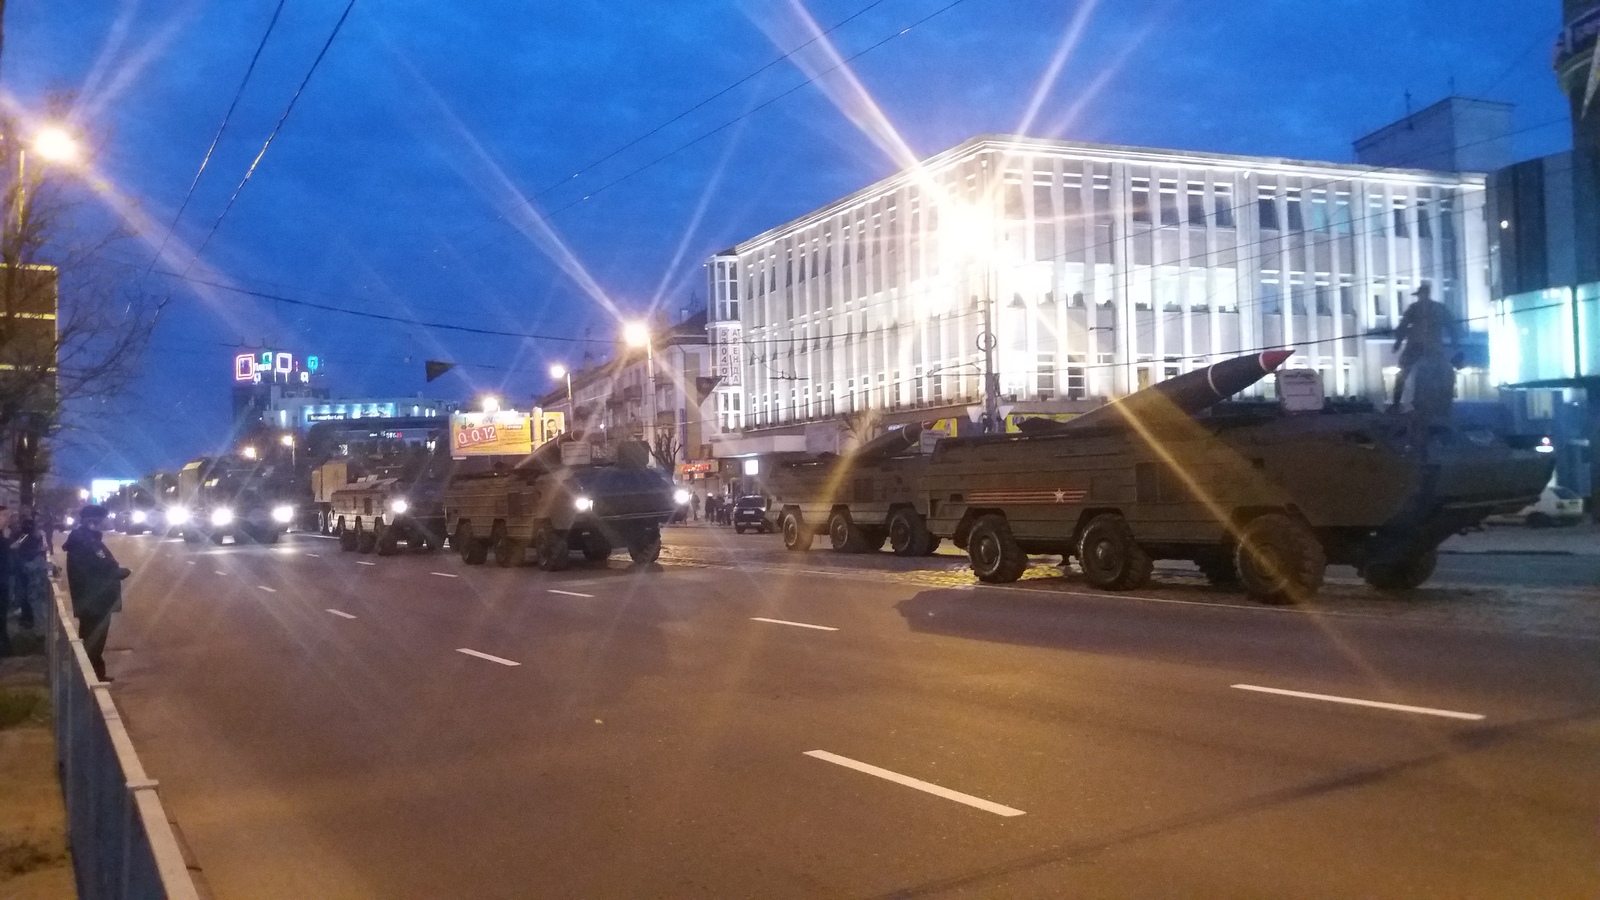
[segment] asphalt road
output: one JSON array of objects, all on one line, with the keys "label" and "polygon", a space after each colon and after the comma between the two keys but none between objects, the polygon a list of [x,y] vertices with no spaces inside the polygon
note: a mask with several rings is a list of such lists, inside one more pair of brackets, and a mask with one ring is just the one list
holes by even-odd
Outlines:
[{"label": "asphalt road", "polygon": [[[294,536],[276,547],[190,547],[147,537],[111,539],[134,575],[108,653],[116,700],[215,898],[834,897],[1597,897],[1595,760],[1600,757],[1600,632],[1548,610],[1600,603],[1595,585],[1448,587],[1413,601],[1369,597],[1339,580],[1313,609],[1260,608],[1174,569],[1136,596],[1097,593],[1042,566],[1013,588],[976,587],[954,558],[909,562],[783,552],[773,539],[707,529],[670,529],[664,564],[639,570],[623,561],[559,573],[464,566],[452,556],[366,557],[340,553],[333,541]],[[1546,611],[1529,618],[1505,613],[1518,596]],[[1473,616],[1435,615],[1450,595]]]}]

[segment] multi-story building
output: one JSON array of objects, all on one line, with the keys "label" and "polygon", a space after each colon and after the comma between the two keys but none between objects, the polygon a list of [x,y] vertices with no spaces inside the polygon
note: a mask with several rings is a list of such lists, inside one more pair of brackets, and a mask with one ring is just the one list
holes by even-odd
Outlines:
[{"label": "multi-story building", "polygon": [[1468,328],[1469,364],[1460,389],[1470,397],[1487,391],[1482,332],[1489,312],[1483,175],[1152,149],[1016,137],[977,137],[806,215],[742,242],[710,259],[710,337],[719,383],[715,399],[718,457],[808,448],[807,424],[841,418],[879,417],[886,423],[966,414],[982,400],[988,348],[1004,402],[1014,412],[1075,412],[1226,357],[1269,347],[1296,347],[1291,366],[1319,370],[1329,395],[1383,398],[1396,366],[1389,332],[1424,281]]}]

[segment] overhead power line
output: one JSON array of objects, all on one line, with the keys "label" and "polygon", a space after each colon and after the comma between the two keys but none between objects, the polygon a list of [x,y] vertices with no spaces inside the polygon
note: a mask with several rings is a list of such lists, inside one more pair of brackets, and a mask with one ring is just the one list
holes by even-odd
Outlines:
[{"label": "overhead power line", "polygon": [[286,1],[279,0],[264,32],[251,58],[244,75],[201,162],[181,203],[178,208],[146,273],[150,272],[158,262],[190,201],[204,172],[210,161],[251,77],[267,41],[275,27]]},{"label": "overhead power line", "polygon": [[357,0],[350,0],[316,56],[299,86],[291,97],[282,115],[266,139],[222,211],[194,252],[194,256],[185,272],[197,261],[257,168],[287,119],[304,90],[343,26]]}]

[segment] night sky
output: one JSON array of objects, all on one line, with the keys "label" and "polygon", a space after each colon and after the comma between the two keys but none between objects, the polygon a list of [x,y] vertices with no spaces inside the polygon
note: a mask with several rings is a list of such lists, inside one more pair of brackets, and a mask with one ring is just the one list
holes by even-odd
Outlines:
[{"label": "night sky", "polygon": [[[612,339],[617,316],[702,303],[705,256],[899,170],[904,152],[924,157],[979,133],[1010,133],[1164,147],[1350,162],[1352,139],[1402,115],[1408,89],[1416,109],[1454,92],[1513,102],[1516,157],[1543,155],[1569,146],[1565,104],[1548,65],[1561,10],[1559,0],[1124,0],[1074,4],[1053,0],[706,0],[582,2],[359,0],[250,182],[196,263],[189,263],[345,8],[345,0],[287,0],[249,84],[147,290],[172,297],[136,383],[115,403],[73,410],[60,460],[63,477],[133,476],[217,449],[226,435],[233,346],[244,341],[326,358],[336,393],[460,397],[491,388],[519,400],[548,388],[548,363],[580,361],[584,344],[458,333],[357,317],[211,287],[205,281],[327,306],[512,333]],[[38,112],[51,92],[75,92],[77,124],[95,146],[94,170],[113,189],[94,198],[77,226],[91,234],[121,219],[145,230],[111,251],[138,276],[149,266],[277,6],[277,0],[13,0],[7,6],[0,86],[13,108]],[[847,18],[834,32],[620,152],[623,147]],[[425,385],[422,362],[433,357],[463,364],[454,374]],[[843,68],[818,74],[882,41]]]}]

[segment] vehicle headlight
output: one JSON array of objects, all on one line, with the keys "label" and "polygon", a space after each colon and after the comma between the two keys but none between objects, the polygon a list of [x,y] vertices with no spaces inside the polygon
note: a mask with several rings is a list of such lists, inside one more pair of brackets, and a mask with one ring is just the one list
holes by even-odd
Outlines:
[{"label": "vehicle headlight", "polygon": [[406,513],[409,507],[408,501],[404,498],[398,498],[393,500],[389,504],[389,510],[397,515]]},{"label": "vehicle headlight", "polygon": [[142,510],[136,510],[131,513],[131,521],[135,524],[143,524],[147,521],[148,515],[146,511]]},{"label": "vehicle headlight", "polygon": [[271,517],[274,522],[280,524],[287,524],[291,522],[294,516],[294,507],[287,505],[275,506],[271,511]]},{"label": "vehicle headlight", "polygon": [[172,507],[167,509],[166,514],[166,519],[169,524],[174,525],[181,525],[186,523],[190,520],[191,514],[188,509],[181,507]]},{"label": "vehicle headlight", "polygon": [[574,507],[579,512],[587,512],[592,510],[594,506],[594,502],[591,498],[583,497],[577,497],[574,501]]},{"label": "vehicle headlight", "polygon": [[680,505],[687,505],[690,503],[692,496],[688,490],[679,488],[681,489],[676,490],[673,496],[676,503]]},{"label": "vehicle headlight", "polygon": [[234,518],[234,513],[232,509],[224,507],[213,511],[210,516],[210,522],[213,526],[220,527],[231,524]]},{"label": "vehicle headlight", "polygon": [[64,518],[64,525],[70,528],[75,525],[75,519],[69,515]]}]

